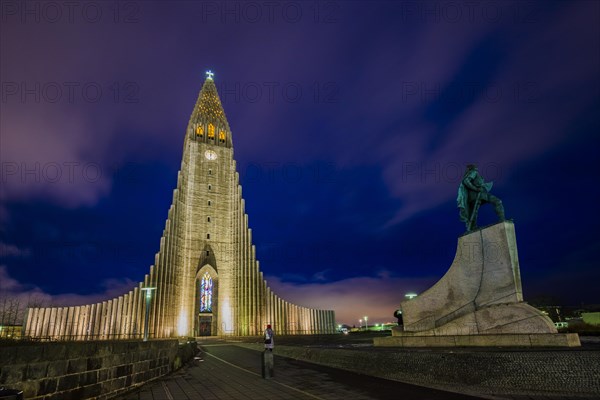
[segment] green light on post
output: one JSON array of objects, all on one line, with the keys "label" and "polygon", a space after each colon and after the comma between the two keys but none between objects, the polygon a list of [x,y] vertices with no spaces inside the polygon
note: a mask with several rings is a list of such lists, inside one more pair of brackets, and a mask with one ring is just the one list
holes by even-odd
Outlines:
[{"label": "green light on post", "polygon": [[146,292],[146,297],[145,295],[146,301],[145,323],[144,326],[144,336],[143,341],[148,341],[149,321],[149,315],[150,303],[152,295],[152,291],[157,289],[155,288],[157,287],[144,287],[146,288],[141,288],[141,290]]}]

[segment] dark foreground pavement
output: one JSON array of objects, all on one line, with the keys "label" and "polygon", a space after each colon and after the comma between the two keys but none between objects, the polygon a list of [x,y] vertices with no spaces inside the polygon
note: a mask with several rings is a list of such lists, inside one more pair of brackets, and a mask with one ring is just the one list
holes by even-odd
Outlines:
[{"label": "dark foreground pavement", "polygon": [[128,395],[120,397],[121,400],[136,400],[241,399],[332,399],[415,399],[476,399],[462,394],[456,394],[353,373],[282,357],[275,356],[275,377],[266,381],[261,376],[261,352],[228,344],[202,345],[199,359],[170,375],[147,385]]}]

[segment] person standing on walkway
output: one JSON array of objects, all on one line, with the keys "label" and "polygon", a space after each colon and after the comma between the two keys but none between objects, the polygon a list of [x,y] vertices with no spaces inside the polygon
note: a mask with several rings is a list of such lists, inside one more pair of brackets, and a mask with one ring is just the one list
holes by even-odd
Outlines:
[{"label": "person standing on walkway", "polygon": [[264,332],[264,341],[265,351],[269,350],[269,351],[273,352],[274,340],[274,333],[272,329],[270,324],[268,324],[267,327]]},{"label": "person standing on walkway", "polygon": [[396,319],[397,317],[397,325],[401,327],[403,327],[403,318],[402,311],[401,309],[397,309],[393,314]]}]

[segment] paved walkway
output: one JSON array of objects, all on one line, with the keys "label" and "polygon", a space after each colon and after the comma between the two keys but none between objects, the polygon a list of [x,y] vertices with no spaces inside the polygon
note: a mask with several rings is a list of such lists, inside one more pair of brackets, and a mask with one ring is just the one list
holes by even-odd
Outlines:
[{"label": "paved walkway", "polygon": [[261,352],[228,344],[202,345],[200,358],[175,373],[144,386],[139,391],[118,398],[122,400],[149,400],[244,399],[264,400],[269,399],[322,399],[326,400],[345,399],[353,400],[372,399],[458,399],[468,399],[472,397],[362,375],[281,357],[275,355],[275,375],[273,379],[266,380],[261,377]]}]

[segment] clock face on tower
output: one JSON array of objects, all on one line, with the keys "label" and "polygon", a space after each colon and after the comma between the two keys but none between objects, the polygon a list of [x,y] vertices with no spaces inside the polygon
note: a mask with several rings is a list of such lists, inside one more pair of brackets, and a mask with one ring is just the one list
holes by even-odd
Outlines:
[{"label": "clock face on tower", "polygon": [[217,158],[217,154],[213,151],[211,150],[207,150],[205,153],[205,155],[206,159],[211,160],[216,160]]}]

